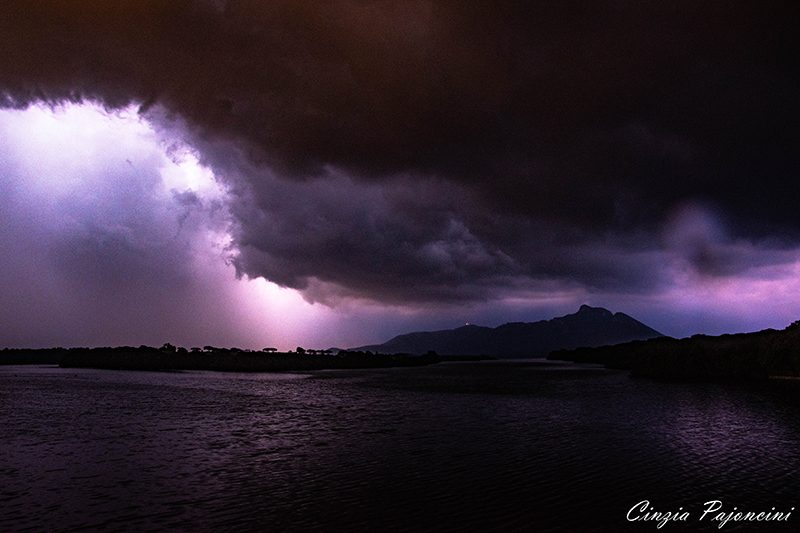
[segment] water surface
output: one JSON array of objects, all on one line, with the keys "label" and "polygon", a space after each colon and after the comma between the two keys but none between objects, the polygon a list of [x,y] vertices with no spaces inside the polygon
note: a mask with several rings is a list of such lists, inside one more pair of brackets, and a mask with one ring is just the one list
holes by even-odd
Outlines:
[{"label": "water surface", "polygon": [[[685,508],[693,512],[692,530],[705,526],[695,520],[704,501],[719,499],[730,509],[759,510],[800,508],[800,416],[796,383],[761,386],[665,383],[633,379],[621,372],[537,362],[444,363],[433,367],[291,374],[159,373],[0,366],[0,531],[139,530],[170,529],[204,531],[232,530],[535,531],[656,531],[654,523],[629,524],[624,517],[633,504],[648,498],[659,511]],[[724,531],[749,530],[754,527],[728,523]],[[788,530],[800,524],[800,511],[783,528]],[[668,524],[662,531],[679,529],[679,524]],[[774,522],[761,530],[780,529]]]}]

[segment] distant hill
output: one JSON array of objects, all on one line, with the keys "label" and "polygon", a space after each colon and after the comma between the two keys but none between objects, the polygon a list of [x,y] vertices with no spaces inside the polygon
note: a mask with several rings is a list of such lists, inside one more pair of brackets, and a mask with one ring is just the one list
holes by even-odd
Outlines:
[{"label": "distant hill", "polygon": [[664,336],[657,331],[623,313],[613,313],[607,309],[582,305],[576,313],[547,320],[530,323],[517,322],[504,324],[495,328],[468,325],[456,329],[426,332],[416,332],[400,335],[382,344],[359,347],[355,350],[368,350],[385,353],[400,353],[423,354],[430,350],[442,355],[479,355],[483,354],[502,357],[544,357],[553,350],[607,345]]}]

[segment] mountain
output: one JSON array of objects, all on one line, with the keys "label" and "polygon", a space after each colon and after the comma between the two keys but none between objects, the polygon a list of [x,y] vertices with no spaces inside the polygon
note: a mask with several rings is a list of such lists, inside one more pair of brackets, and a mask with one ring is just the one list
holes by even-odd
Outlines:
[{"label": "mountain", "polygon": [[554,350],[571,348],[599,346],[664,336],[657,331],[623,313],[613,313],[607,309],[582,305],[576,313],[532,323],[507,323],[495,328],[468,325],[456,329],[425,332],[416,332],[400,335],[382,344],[358,347],[353,350],[368,350],[385,353],[403,353],[422,354],[432,350],[441,355],[490,355],[502,357],[543,357]]}]

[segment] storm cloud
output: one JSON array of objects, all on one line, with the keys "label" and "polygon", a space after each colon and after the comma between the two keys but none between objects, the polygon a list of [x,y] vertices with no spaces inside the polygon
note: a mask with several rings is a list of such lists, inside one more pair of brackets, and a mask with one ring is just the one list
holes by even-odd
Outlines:
[{"label": "storm cloud", "polygon": [[[700,284],[792,269],[800,242],[798,159],[797,5],[778,2],[675,3],[497,2],[258,2],[229,0],[84,2],[7,0],[0,5],[0,91],[4,107],[23,108],[36,103],[95,102],[114,110],[136,105],[143,118],[192,149],[230,191],[232,261],[242,277],[260,277],[302,292],[307,300],[334,305],[352,299],[416,306],[478,302],[563,291],[640,298],[670,290],[679,278]],[[86,242],[65,244],[64,258],[77,261]],[[177,207],[190,210],[196,198],[176,196]]]}]

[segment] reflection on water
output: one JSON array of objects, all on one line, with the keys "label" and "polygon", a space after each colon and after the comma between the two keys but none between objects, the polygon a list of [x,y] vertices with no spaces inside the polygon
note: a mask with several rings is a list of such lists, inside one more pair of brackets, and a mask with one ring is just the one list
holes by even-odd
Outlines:
[{"label": "reflection on water", "polygon": [[[699,512],[703,502],[717,498],[732,508],[759,510],[800,508],[800,416],[797,387],[761,388],[714,384],[677,384],[629,379],[624,373],[529,362],[440,364],[435,367],[289,374],[145,373],[0,366],[0,530],[143,529],[247,530],[372,529],[395,531],[528,531],[655,530],[655,524],[627,524],[624,516],[633,504],[648,498],[660,511],[685,507]],[[737,531],[737,524],[728,523],[724,531]]]}]

